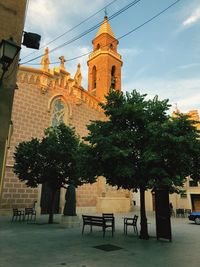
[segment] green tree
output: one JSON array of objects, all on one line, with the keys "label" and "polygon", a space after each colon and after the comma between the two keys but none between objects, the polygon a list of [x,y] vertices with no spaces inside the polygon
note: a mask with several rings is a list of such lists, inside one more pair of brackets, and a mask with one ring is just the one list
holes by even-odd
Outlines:
[{"label": "green tree", "polygon": [[198,131],[188,117],[183,115],[179,115],[175,118],[171,118],[168,114],[169,107],[168,100],[160,101],[157,96],[150,100],[146,100],[146,95],[141,95],[135,90],[131,93],[111,92],[107,97],[107,102],[101,105],[104,110],[107,117],[107,121],[94,121],[88,126],[89,134],[85,139],[90,143],[93,157],[89,158],[92,165],[93,169],[89,176],[102,175],[106,177],[107,182],[111,185],[130,190],[140,190],[141,224],[140,238],[145,239],[149,238],[148,234],[147,221],[145,207],[145,191],[156,186],[162,186],[164,185],[173,190],[178,190],[178,186],[181,186],[185,180],[185,177],[193,173],[194,161],[195,156],[199,150],[195,149],[198,139]]},{"label": "green tree", "polygon": [[[14,155],[15,162],[14,165],[14,171],[20,180],[25,182],[28,187],[36,187],[40,184],[46,184],[50,190],[51,196],[49,215],[49,223],[53,223],[53,211],[56,192],[62,187],[64,187],[72,182],[75,186],[80,185],[87,180],[82,180],[81,176],[78,174],[79,172],[77,156],[81,142],[75,133],[75,130],[61,123],[59,126],[47,128],[44,133],[44,137],[40,140],[33,138],[29,141],[21,142],[16,148]],[[79,159],[80,161],[80,154]]]}]

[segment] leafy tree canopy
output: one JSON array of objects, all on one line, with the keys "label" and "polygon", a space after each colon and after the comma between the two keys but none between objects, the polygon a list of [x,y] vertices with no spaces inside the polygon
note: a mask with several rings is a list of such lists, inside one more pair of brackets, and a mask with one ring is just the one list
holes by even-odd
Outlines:
[{"label": "leafy tree canopy", "polygon": [[159,100],[157,96],[152,99],[146,101],[146,95],[142,95],[135,90],[131,93],[111,92],[107,98],[107,102],[101,105],[104,110],[108,120],[104,121],[94,121],[88,126],[89,134],[85,139],[90,142],[93,150],[95,165],[95,172],[105,176],[109,184],[128,189],[138,189],[141,185],[148,189],[162,184],[167,185],[174,189],[183,184],[185,177],[193,173],[194,158],[197,154],[198,135],[199,133],[194,124],[186,115],[180,114],[173,118],[168,115],[169,107],[168,100]]},{"label": "leafy tree canopy", "polygon": [[80,143],[79,139],[76,135],[74,129],[67,126],[61,123],[58,127],[51,127],[45,130],[45,134],[41,141],[35,138],[29,141],[25,141],[21,143],[16,147],[16,151],[14,155],[15,162],[14,167],[14,171],[18,176],[21,181],[25,181],[26,185],[32,187],[37,187],[38,184],[48,183],[49,187],[55,190],[61,187],[65,187],[66,184],[70,183],[71,179],[75,183],[73,184],[78,185],[82,183],[81,178],[77,176],[77,163],[76,158]]},{"label": "leafy tree canopy", "polygon": [[58,125],[60,126],[46,128],[44,137],[40,140],[33,138],[29,141],[25,141],[21,143],[16,147],[16,151],[14,155],[15,162],[14,165],[14,171],[18,176],[21,181],[25,182],[28,187],[36,187],[40,184],[45,184],[50,191],[49,200],[49,223],[53,223],[53,210],[56,192],[60,188],[72,183],[76,186],[86,182],[90,182],[87,177],[83,178],[81,171],[83,169],[82,158],[83,151],[82,147],[87,150],[87,145],[82,144],[76,134],[74,129],[63,124]]},{"label": "leafy tree canopy", "polygon": [[169,107],[168,100],[159,100],[157,96],[147,101],[146,97],[135,90],[131,93],[124,94],[115,90],[106,97],[107,102],[101,105],[107,117],[106,121],[93,121],[88,127],[89,135],[84,139],[90,143],[93,157],[90,161],[93,166],[93,176],[97,175],[101,175],[105,176],[108,183],[113,186],[117,186],[120,188],[137,190],[140,189],[141,225],[140,237],[148,240],[147,221],[145,211],[145,190],[149,188],[153,188],[161,186],[167,186],[170,191],[178,191],[180,186],[182,186],[187,176],[191,175],[192,178],[199,179],[200,151],[199,132],[195,126],[195,122],[190,120],[186,115],[179,114],[174,118],[169,117]]}]

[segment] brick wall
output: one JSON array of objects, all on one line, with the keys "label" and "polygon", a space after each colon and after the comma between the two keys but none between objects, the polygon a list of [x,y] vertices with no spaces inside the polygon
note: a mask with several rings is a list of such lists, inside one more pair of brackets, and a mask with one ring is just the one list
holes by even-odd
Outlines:
[{"label": "brick wall", "polygon": [[[86,100],[77,101],[77,100],[74,94],[69,95],[68,90],[58,86],[52,87],[45,94],[41,89],[41,84],[37,82],[37,73],[34,78],[29,74],[23,72],[19,72],[18,83],[19,88],[16,92],[14,100],[12,117],[13,125],[13,132],[8,152],[4,182],[3,184],[2,197],[0,205],[0,209],[9,209],[15,206],[22,207],[31,206],[34,201],[38,199],[38,189],[31,189],[26,187],[24,183],[20,182],[19,180],[12,171],[13,162],[13,154],[15,150],[15,146],[20,142],[25,140],[29,140],[33,137],[42,138],[44,129],[51,125],[51,114],[49,111],[50,101],[55,95],[63,96],[71,107],[72,115],[69,119],[68,123],[75,127],[78,134],[82,137],[87,135],[86,125],[89,124],[90,120],[99,119],[103,116],[96,103],[92,103],[93,99],[89,99],[89,96],[83,97]],[[96,203],[97,189],[96,183],[92,185],[84,185],[77,189],[77,206],[95,206]]]},{"label": "brick wall", "polygon": [[[15,59],[8,69],[0,86],[0,198],[1,196],[1,192],[3,181],[6,152],[7,140],[10,124],[12,108],[14,93],[16,85],[16,74],[18,66],[18,59],[19,55],[17,55]],[[25,16],[26,0],[20,0],[20,2],[15,0],[5,0],[7,1],[0,0],[0,40],[5,39],[12,37],[19,47],[21,44],[21,42]],[[2,70],[0,67],[0,77],[2,74]]]}]

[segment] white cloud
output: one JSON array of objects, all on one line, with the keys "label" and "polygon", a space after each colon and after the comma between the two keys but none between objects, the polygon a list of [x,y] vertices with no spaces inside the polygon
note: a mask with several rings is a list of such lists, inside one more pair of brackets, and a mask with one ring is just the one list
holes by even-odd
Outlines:
[{"label": "white cloud", "polygon": [[150,68],[148,67],[150,66],[146,65],[140,68],[134,73],[132,77],[135,79],[137,79],[141,77],[139,76],[144,76],[144,73]]},{"label": "white cloud", "polygon": [[[60,33],[62,33],[66,30],[76,25],[85,19],[93,14],[107,4],[105,0],[101,0],[91,1],[88,9],[88,0],[76,1],[72,1],[60,0],[56,2],[55,0],[33,0],[29,2],[27,13],[26,24],[29,27],[37,28],[42,30],[48,35],[54,37]],[[103,17],[103,10],[102,12],[102,19]]]},{"label": "white cloud", "polygon": [[170,80],[151,78],[153,79],[139,80],[132,81],[123,85],[124,91],[130,91],[136,89],[142,93],[147,93],[149,98],[151,98],[158,94],[160,99],[169,99],[169,102],[172,106],[171,110],[173,110],[176,102],[179,109],[183,112],[187,112],[193,109],[200,109],[200,79],[182,79]]},{"label": "white cloud", "polygon": [[[88,0],[76,1],[72,1],[60,0],[57,2],[54,0],[33,0],[29,2],[26,19],[25,28],[26,31],[36,32],[42,36],[42,45],[53,39],[74,27],[93,14],[105,5],[106,5],[106,0],[101,0],[91,1],[89,9],[88,6]],[[57,43],[63,43],[66,38],[70,39],[78,34],[78,30],[85,31],[85,27],[88,28],[90,27],[90,23],[94,24],[93,19],[85,24],[69,33],[65,34]],[[102,15],[100,19],[95,18],[99,23],[103,16],[103,10]]]},{"label": "white cloud", "polygon": [[125,56],[129,57],[133,57],[138,55],[143,52],[141,51],[143,50],[136,48],[120,48],[122,49],[118,49],[120,50],[118,51],[120,55],[121,53],[122,57],[127,57]]},{"label": "white cloud", "polygon": [[192,63],[190,64],[182,65],[177,68],[182,69],[189,69],[195,67],[199,67],[200,65],[200,63]]},{"label": "white cloud", "polygon": [[[96,23],[101,21],[105,12],[102,9],[102,12],[96,16],[77,28],[72,31],[68,32],[68,31],[99,10],[104,6],[109,3],[105,0],[99,0],[91,1],[88,9],[88,0],[74,1],[59,0],[59,4],[54,0],[30,0],[29,3],[26,18],[25,31],[35,32],[41,35],[41,42],[40,47],[48,46],[50,50],[72,39],[89,28]],[[26,60],[34,57],[43,52],[43,47],[41,51],[32,51],[23,47],[21,54],[21,58],[31,54]],[[69,46],[65,46],[64,49],[59,49],[59,55],[63,54],[67,57],[71,57],[71,50],[74,50],[74,45],[72,48]],[[66,32],[62,37],[53,42],[49,44],[47,44],[60,35],[61,35]],[[75,46],[80,45],[79,39],[75,45]],[[112,9],[113,5],[108,8]]]},{"label": "white cloud", "polygon": [[27,15],[26,26],[31,28],[35,28],[39,27],[40,29],[44,29],[49,26],[52,22],[52,18],[53,20],[56,16],[56,9],[52,1],[42,0],[33,0],[35,1],[30,1],[28,6]]},{"label": "white cloud", "polygon": [[183,21],[182,26],[187,27],[191,26],[192,25],[200,20],[200,7],[196,9],[187,19]]},{"label": "white cloud", "polygon": [[159,46],[155,46],[155,48],[158,52],[162,53],[166,52],[166,49],[163,47]]},{"label": "white cloud", "polygon": [[179,102],[178,103],[180,107],[183,107],[181,108],[185,110],[186,109],[187,109],[188,106],[190,106],[190,109],[196,108],[200,109],[200,93],[196,93],[195,95],[188,96],[185,98],[180,98]]}]

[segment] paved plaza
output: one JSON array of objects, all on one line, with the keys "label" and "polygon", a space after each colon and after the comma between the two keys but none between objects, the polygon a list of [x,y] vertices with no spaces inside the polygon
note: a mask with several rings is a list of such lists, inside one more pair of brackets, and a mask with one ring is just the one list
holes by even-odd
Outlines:
[{"label": "paved plaza", "polygon": [[[133,212],[129,214],[116,214],[116,230],[112,239],[111,231],[107,230],[105,239],[102,235],[102,232],[99,227],[94,227],[93,233],[89,233],[89,227],[86,226],[84,235],[81,235],[81,228],[68,229],[62,228],[59,222],[61,216],[55,216],[55,224],[51,225],[45,224],[47,217],[45,216],[38,217],[36,225],[24,222],[11,222],[11,218],[6,216],[0,217],[0,267],[56,267],[60,266],[75,267],[147,267],[189,267],[197,267],[200,263],[200,226],[189,222],[187,218],[172,218],[172,242],[156,239],[155,219],[152,214],[148,216],[148,223],[150,238],[149,240],[141,240],[133,233],[133,229],[130,228],[126,237],[123,233],[123,216],[133,216]],[[105,245],[106,251],[95,247]]]}]

